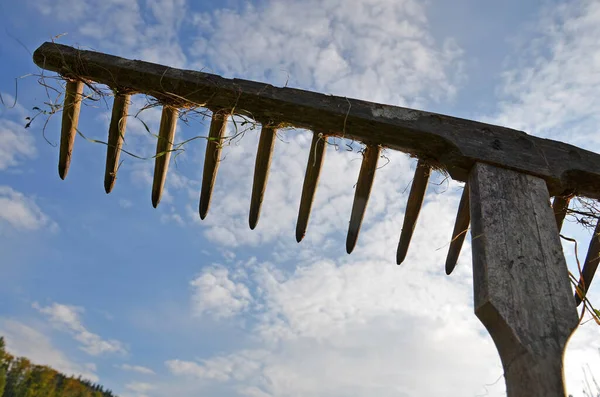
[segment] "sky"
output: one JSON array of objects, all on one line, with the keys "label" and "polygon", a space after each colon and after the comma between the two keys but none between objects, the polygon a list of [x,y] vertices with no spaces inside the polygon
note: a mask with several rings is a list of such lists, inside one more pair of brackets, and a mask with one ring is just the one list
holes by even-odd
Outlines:
[{"label": "sky", "polygon": [[[395,254],[415,161],[402,153],[386,151],[377,174],[358,243],[352,255],[346,255],[344,243],[361,156],[358,150],[346,151],[343,140],[329,146],[306,237],[300,245],[295,240],[295,224],[311,137],[310,131],[280,130],[260,221],[254,232],[247,225],[258,129],[250,130],[224,148],[209,216],[201,222],[197,213],[205,140],[193,140],[171,162],[165,193],[157,210],[151,207],[152,162],[123,155],[115,190],[106,196],[103,186],[106,147],[77,136],[71,168],[65,182],[57,176],[60,117],[38,116],[26,130],[24,121],[50,100],[37,78],[41,72],[31,61],[31,52],[47,40],[127,57],[241,78],[431,111],[503,125],[597,151],[600,143],[600,40],[600,0],[541,1],[291,0],[236,1],[134,0],[24,0],[0,3],[0,89],[4,102],[0,109],[0,325],[10,352],[101,383],[123,397],[177,395],[266,396],[505,396],[501,363],[491,338],[473,313],[470,236],[466,241],[456,270],[449,278],[442,269],[463,184],[433,175],[406,262],[396,267]],[[600,327],[588,321],[572,337],[564,359],[568,392],[583,397],[584,379],[600,373]],[[128,119],[125,148],[142,157],[152,156],[156,142],[143,125],[156,132],[161,111],[154,107]],[[112,99],[82,105],[80,129],[90,139],[106,140]],[[176,142],[207,134],[209,119],[196,118],[178,124]],[[579,240],[579,256],[584,257],[591,233],[568,221],[562,232]],[[576,273],[573,244],[562,242],[570,269]],[[147,97],[135,96],[131,112],[146,105]],[[600,287],[592,285],[591,301],[600,298]]]}]

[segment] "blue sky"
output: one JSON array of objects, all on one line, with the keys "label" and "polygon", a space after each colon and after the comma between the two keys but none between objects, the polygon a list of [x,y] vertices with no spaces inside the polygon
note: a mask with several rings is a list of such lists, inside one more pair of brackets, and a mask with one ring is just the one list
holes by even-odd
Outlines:
[{"label": "blue sky", "polygon": [[[34,74],[39,74],[28,52],[58,34],[58,42],[173,66],[207,70],[221,75],[255,80],[422,109],[502,124],[597,151],[600,144],[598,100],[600,89],[600,3],[596,0],[485,2],[481,1],[345,0],[191,2],[183,0],[27,1],[1,5],[0,90],[7,104],[0,107],[0,330],[14,353],[96,380],[123,396],[199,395],[242,396],[362,396],[505,395],[500,362],[490,337],[473,314],[470,246],[467,240],[455,274],[447,278],[442,268],[462,185],[436,175],[431,185],[406,263],[396,268],[394,259],[414,162],[402,153],[386,153],[391,162],[378,172],[358,244],[352,256],[345,255],[344,241],[361,154],[329,147],[306,239],[300,244],[295,243],[294,227],[311,136],[305,131],[281,131],[258,229],[249,231],[247,221],[258,131],[254,129],[225,148],[209,218],[200,222],[197,209],[205,143],[201,140],[192,141],[171,165],[162,202],[157,210],[151,207],[150,192],[153,163],[124,156],[115,189],[107,196],[102,188],[106,147],[77,138],[70,173],[64,182],[57,175],[58,148],[43,140],[41,116],[26,131],[24,119],[47,99]],[[581,395],[583,368],[600,369],[598,327],[587,322],[571,340],[565,361],[570,394]],[[106,140],[111,101],[82,107],[80,130],[90,138]],[[137,119],[129,118],[125,148],[142,156],[152,156],[156,143]],[[208,120],[198,119],[178,126],[177,141],[207,133]],[[583,256],[591,234],[568,222],[563,233],[579,238]],[[45,135],[52,144],[59,142],[59,117],[49,120]],[[154,107],[140,116],[156,132],[161,112]],[[573,246],[564,244],[567,260],[573,271]],[[134,97],[133,110],[145,105],[145,97]],[[15,77],[19,82],[15,107]]]}]

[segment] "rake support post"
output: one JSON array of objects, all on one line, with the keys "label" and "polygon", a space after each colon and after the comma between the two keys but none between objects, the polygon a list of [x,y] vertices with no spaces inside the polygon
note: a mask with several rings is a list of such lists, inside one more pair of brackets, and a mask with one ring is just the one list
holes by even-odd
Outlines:
[{"label": "rake support post", "polygon": [[469,177],[470,207],[471,217],[475,313],[489,331],[499,352],[503,365],[508,397],[566,397],[563,374],[563,353],[567,342],[579,322],[553,211],[549,203],[549,193],[543,179],[480,163],[475,165]]}]

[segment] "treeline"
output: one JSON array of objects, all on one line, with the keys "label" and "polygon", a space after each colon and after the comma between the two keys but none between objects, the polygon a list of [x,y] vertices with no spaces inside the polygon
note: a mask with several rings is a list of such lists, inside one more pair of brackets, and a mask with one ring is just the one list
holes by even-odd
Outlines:
[{"label": "treeline", "polygon": [[47,366],[33,364],[26,358],[13,356],[6,351],[4,338],[0,336],[0,397],[116,397],[110,390],[106,390],[100,385],[91,382],[80,377],[67,376]]}]

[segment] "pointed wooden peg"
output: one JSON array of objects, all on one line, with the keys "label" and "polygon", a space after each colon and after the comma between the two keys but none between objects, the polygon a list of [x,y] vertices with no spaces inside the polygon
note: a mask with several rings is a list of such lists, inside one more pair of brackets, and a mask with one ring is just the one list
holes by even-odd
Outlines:
[{"label": "pointed wooden peg", "polygon": [[160,201],[163,192],[171,154],[178,116],[178,109],[168,106],[164,106],[162,112],[160,126],[157,143],[155,162],[154,176],[152,190],[152,204],[155,209]]},{"label": "pointed wooden peg", "polygon": [[260,216],[261,207],[265,193],[274,146],[276,134],[276,129],[272,127],[263,125],[261,132],[255,165],[255,170],[252,190],[250,211],[249,218],[249,223],[250,229],[255,229]]},{"label": "pointed wooden peg", "polygon": [[571,198],[571,196],[556,196],[553,201],[553,205],[552,206],[554,213],[559,233],[562,228],[566,215]]},{"label": "pointed wooden peg", "polygon": [[72,156],[72,152],[77,131],[84,83],[82,81],[68,80],[66,86],[63,108],[61,134],[60,144],[59,163],[58,168],[60,178],[64,180],[68,173]]},{"label": "pointed wooden peg", "polygon": [[576,304],[579,305],[583,300],[577,291],[581,291],[584,298],[589,288],[600,261],[600,221],[598,221],[588,249],[582,272],[575,296]]},{"label": "pointed wooden peg", "polygon": [[447,275],[451,274],[455,267],[463,245],[468,229],[470,222],[469,190],[468,184],[467,184],[465,184],[459,205],[455,225],[452,234],[452,238],[446,260],[445,269]]},{"label": "pointed wooden peg", "polygon": [[322,166],[324,161],[326,142],[327,137],[320,133],[314,132],[309,154],[301,198],[296,228],[296,238],[297,242],[301,242],[305,235],[316,190],[318,183]]},{"label": "pointed wooden peg", "polygon": [[222,111],[213,112],[206,149],[199,206],[200,219],[205,219],[210,206],[211,197],[215,182],[219,164],[223,137],[225,135],[227,122],[229,114]]},{"label": "pointed wooden peg", "polygon": [[111,119],[109,128],[106,163],[104,183],[105,190],[107,194],[111,192],[114,186],[119,165],[120,154],[126,129],[127,115],[130,102],[130,94],[115,93]]},{"label": "pointed wooden peg", "polygon": [[407,204],[400,238],[397,250],[397,265],[401,264],[406,257],[409,246],[413,233],[424,199],[431,171],[431,167],[419,159],[417,164]]},{"label": "pointed wooden peg", "polygon": [[350,222],[346,243],[346,248],[348,255],[352,252],[356,244],[362,222],[370,195],[371,190],[373,183],[378,159],[380,155],[380,146],[367,146],[364,153],[355,193]]}]

